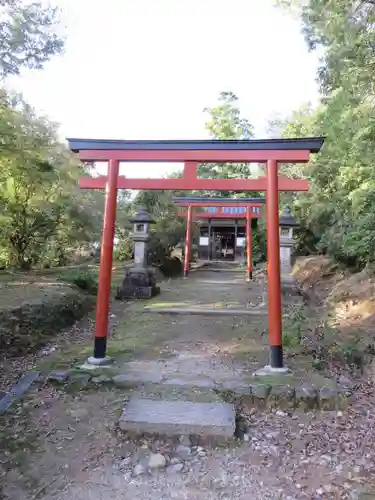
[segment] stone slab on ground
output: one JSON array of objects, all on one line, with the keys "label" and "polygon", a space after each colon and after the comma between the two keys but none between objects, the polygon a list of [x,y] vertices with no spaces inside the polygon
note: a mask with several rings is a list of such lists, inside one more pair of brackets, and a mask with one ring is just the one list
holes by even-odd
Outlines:
[{"label": "stone slab on ground", "polygon": [[10,390],[0,401],[0,413],[7,411],[12,405],[16,401],[22,397],[23,395],[29,388],[39,377],[40,373],[36,371],[30,371],[22,376],[21,378]]},{"label": "stone slab on ground", "polygon": [[206,437],[216,437],[229,438],[234,436],[235,426],[235,409],[234,405],[225,403],[202,403],[183,401],[163,401],[144,398],[132,397],[126,406],[119,422],[119,426],[122,430],[129,431],[134,431],[142,433],[152,433],[172,436],[181,435],[196,435]]}]

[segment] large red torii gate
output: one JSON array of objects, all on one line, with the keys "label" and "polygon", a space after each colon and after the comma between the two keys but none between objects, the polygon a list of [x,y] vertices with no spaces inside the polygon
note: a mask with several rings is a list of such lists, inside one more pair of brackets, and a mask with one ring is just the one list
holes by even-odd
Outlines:
[{"label": "large red torii gate", "polygon": [[[247,280],[252,279],[252,241],[251,220],[254,218],[261,218],[260,209],[264,204],[265,198],[225,198],[201,197],[174,197],[172,201],[176,206],[188,208],[187,210],[179,215],[186,217],[187,222],[186,227],[184,270],[184,276],[186,277],[190,267],[192,239],[192,226],[193,216],[195,215],[197,219],[224,219],[228,218],[233,219],[245,219],[246,223],[246,247],[247,253],[246,274]],[[243,213],[208,212],[201,211],[193,213],[194,207],[201,208],[245,208]]]},{"label": "large red torii gate", "polygon": [[[105,189],[106,193],[101,253],[94,347],[94,355],[88,361],[94,364],[102,364],[108,361],[106,354],[111,279],[117,196],[117,189],[157,190],[266,191],[267,213],[268,308],[270,355],[270,365],[272,369],[283,370],[281,291],[279,239],[279,210],[278,195],[279,191],[308,191],[308,181],[278,178],[278,163],[296,163],[309,162],[310,154],[319,152],[324,142],[324,138],[315,138],[251,140],[151,141],[133,141],[82,139],[68,139],[70,149],[77,154],[82,162],[108,161],[108,176],[96,178],[81,178],[79,187],[89,189]],[[267,176],[255,179],[202,179],[197,177],[198,163],[223,163],[225,162],[247,163],[254,162],[267,164]],[[178,179],[128,179],[119,175],[119,166],[121,161],[128,162],[184,162],[184,176]]]}]

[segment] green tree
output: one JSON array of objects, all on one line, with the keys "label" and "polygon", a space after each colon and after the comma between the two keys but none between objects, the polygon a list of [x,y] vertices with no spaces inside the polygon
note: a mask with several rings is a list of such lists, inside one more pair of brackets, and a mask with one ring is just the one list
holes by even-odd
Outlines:
[{"label": "green tree", "polygon": [[[251,139],[253,136],[253,128],[250,122],[245,118],[241,116],[241,112],[238,106],[238,98],[233,92],[220,92],[219,101],[217,106],[210,108],[205,108],[204,112],[207,117],[205,127],[209,134],[213,139],[226,140],[232,140]],[[249,164],[237,163],[224,163],[220,164],[204,163],[199,166],[198,172],[200,177],[207,178],[220,178],[224,179],[239,178],[249,178],[251,175],[251,170]],[[234,194],[228,191],[220,193],[207,193],[215,196],[229,196]]]},{"label": "green tree", "polygon": [[301,18],[303,25],[303,31],[310,50],[320,49],[322,56],[318,77],[325,95],[340,87],[345,87],[350,93],[374,96],[375,47],[375,5],[374,0],[280,0],[276,2],[285,7],[292,8]]},{"label": "green tree", "polygon": [[45,119],[37,116],[32,109],[19,97],[6,100],[4,97],[0,110],[0,128],[6,132],[2,139],[2,149],[0,159],[0,200],[2,207],[0,218],[1,235],[0,233],[1,259],[4,264],[26,267],[40,263],[50,248],[54,248],[54,254],[60,264],[62,259],[62,252],[66,255],[69,250],[77,247],[80,242],[90,240],[96,215],[92,210],[92,198],[86,193],[80,191],[78,187],[78,178],[84,173],[84,169],[75,158],[56,138],[56,127]]},{"label": "green tree", "polygon": [[18,75],[23,67],[39,69],[54,55],[62,52],[64,45],[64,39],[55,32],[59,21],[59,12],[57,8],[43,6],[40,2],[32,2],[24,0],[0,0],[0,79],[10,75]]},{"label": "green tree", "polygon": [[286,137],[301,135],[326,135],[326,140],[322,152],[307,165],[301,168],[301,173],[312,181],[309,194],[297,196],[294,207],[302,223],[300,245],[314,251],[323,251],[351,265],[362,266],[375,259],[375,248],[372,228],[374,222],[374,168],[373,164],[375,128],[375,122],[373,110],[375,53],[374,49],[374,2],[370,0],[319,0],[293,1],[284,0],[278,3],[294,8],[301,18],[305,37],[310,50],[320,49],[322,56],[318,77],[324,97],[317,109],[301,109],[283,122],[282,135]]}]

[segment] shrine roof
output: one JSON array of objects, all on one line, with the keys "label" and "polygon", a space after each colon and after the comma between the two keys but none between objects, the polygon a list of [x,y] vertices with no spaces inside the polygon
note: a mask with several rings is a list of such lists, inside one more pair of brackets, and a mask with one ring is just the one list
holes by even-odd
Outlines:
[{"label": "shrine roof", "polygon": [[119,140],[97,139],[67,138],[69,147],[72,151],[77,152],[87,150],[148,151],[157,150],[161,151],[214,150],[234,151],[249,150],[292,150],[309,151],[313,153],[319,152],[324,142],[324,137],[313,137],[309,138],[267,139],[241,140]]},{"label": "shrine roof", "polygon": [[213,207],[217,203],[224,204],[226,203],[231,204],[235,203],[239,205],[243,204],[256,203],[265,203],[265,198],[228,198],[197,196],[188,196],[186,197],[173,197],[172,200],[174,204],[183,203],[212,203]]}]

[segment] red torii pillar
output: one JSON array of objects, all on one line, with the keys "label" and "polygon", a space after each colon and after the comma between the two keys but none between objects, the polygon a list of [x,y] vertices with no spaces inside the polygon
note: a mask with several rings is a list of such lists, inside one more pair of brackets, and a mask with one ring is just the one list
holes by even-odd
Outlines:
[{"label": "red torii pillar", "polygon": [[[115,221],[116,195],[117,189],[194,190],[267,191],[267,217],[269,318],[270,368],[283,371],[282,338],[281,294],[279,251],[279,224],[278,191],[304,191],[308,190],[308,181],[278,178],[278,162],[291,163],[308,162],[311,153],[318,153],[325,138],[307,138],[305,139],[294,139],[243,141],[118,141],[79,139],[68,139],[70,150],[80,153],[80,159],[84,161],[110,161],[108,177],[81,179],[80,184],[82,188],[97,189],[106,188],[105,218],[103,231],[99,291],[95,337],[94,356],[90,361],[96,364],[102,364],[106,359],[106,341],[108,329],[108,316],[110,285],[112,262],[112,252],[107,249],[113,242],[113,233]],[[191,165],[191,173],[179,179],[132,179],[118,178],[119,161],[151,161],[189,162],[185,167]],[[197,162],[243,162],[267,162],[267,177],[255,179],[198,179],[196,175]]]},{"label": "red torii pillar", "polygon": [[97,300],[94,351],[93,357],[88,358],[91,364],[102,364],[104,359],[109,359],[106,355],[108,328],[108,322],[110,299],[112,270],[113,256],[113,246],[115,230],[117,199],[117,186],[120,161],[111,159],[108,164],[108,176],[105,188],[105,197],[104,218],[101,245],[99,274]]},{"label": "red torii pillar", "polygon": [[188,274],[190,267],[191,254],[192,242],[192,208],[190,205],[188,208],[187,218],[186,231],[185,249],[184,262],[184,277],[186,278]]},{"label": "red torii pillar", "polygon": [[252,251],[252,238],[251,215],[251,208],[247,206],[246,217],[246,239],[247,261],[247,280],[251,281],[252,277],[252,268],[253,264]]},{"label": "red torii pillar", "polygon": [[267,165],[267,190],[266,194],[267,226],[267,265],[269,314],[268,317],[269,329],[270,367],[283,368],[282,331],[282,300],[281,289],[280,266],[280,249],[279,226],[279,201],[278,178],[278,162],[274,160],[268,160]]}]

